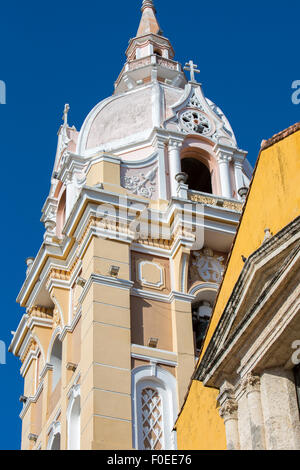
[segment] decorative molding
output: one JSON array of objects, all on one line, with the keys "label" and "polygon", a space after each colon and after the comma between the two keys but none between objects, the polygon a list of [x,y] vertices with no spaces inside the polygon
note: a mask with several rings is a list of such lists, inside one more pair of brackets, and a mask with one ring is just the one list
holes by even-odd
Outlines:
[{"label": "decorative molding", "polygon": [[238,406],[237,402],[233,399],[227,399],[223,405],[221,407],[219,411],[220,416],[224,419],[224,423],[225,422],[231,419],[237,420],[238,418],[237,411],[238,413]]},{"label": "decorative molding", "polygon": [[[157,263],[144,260],[142,261],[138,261],[138,279],[144,286],[153,288],[160,289],[165,286],[165,271],[164,267]],[[159,273],[159,281],[155,283],[150,281],[145,278],[145,274],[143,274],[143,268],[145,265],[149,265],[157,268],[157,269]]]},{"label": "decorative molding", "polygon": [[[157,192],[158,186],[157,177],[158,167],[157,165],[149,169],[138,168],[136,169],[124,169],[125,172],[121,179],[121,183],[123,187],[134,194],[147,198],[152,199]],[[147,173],[142,173],[143,170],[147,170]]]},{"label": "decorative molding", "polygon": [[255,374],[252,372],[251,372],[246,375],[246,376],[242,381],[242,389],[246,391],[247,394],[252,392],[255,391],[259,391],[260,389],[260,376]]}]

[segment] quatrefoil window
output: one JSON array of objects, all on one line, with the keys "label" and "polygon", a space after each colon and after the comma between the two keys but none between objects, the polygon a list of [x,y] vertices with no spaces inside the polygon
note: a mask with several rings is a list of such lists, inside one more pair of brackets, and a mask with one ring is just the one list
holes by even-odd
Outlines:
[{"label": "quatrefoil window", "polygon": [[180,117],[180,121],[184,131],[186,131],[203,135],[210,135],[212,132],[212,125],[210,121],[207,116],[203,113],[194,109],[190,109],[183,112]]}]

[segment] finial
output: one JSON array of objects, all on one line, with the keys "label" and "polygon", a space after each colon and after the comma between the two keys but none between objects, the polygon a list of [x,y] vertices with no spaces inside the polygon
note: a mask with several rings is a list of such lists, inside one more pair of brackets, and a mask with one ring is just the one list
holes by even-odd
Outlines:
[{"label": "finial", "polygon": [[68,125],[68,113],[70,109],[70,108],[69,104],[65,104],[63,116],[62,118],[64,122],[64,126]]},{"label": "finial", "polygon": [[154,4],[152,0],[143,0],[141,11],[142,11],[142,16],[141,20],[137,34],[137,38],[148,34],[152,34],[161,35],[162,33],[157,20],[156,15],[156,10]]},{"label": "finial", "polygon": [[143,0],[142,9],[143,12],[145,8],[151,8],[156,14],[156,10],[154,4],[152,0]]},{"label": "finial", "polygon": [[190,78],[192,82],[196,82],[195,77],[195,73],[200,73],[200,70],[197,69],[198,66],[195,64],[194,64],[193,60],[190,60],[186,65],[184,68],[184,70],[186,70],[190,72]]}]

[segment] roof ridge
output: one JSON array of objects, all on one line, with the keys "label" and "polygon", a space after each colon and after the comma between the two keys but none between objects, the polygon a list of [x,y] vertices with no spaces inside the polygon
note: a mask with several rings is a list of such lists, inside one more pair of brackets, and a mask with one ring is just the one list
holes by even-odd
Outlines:
[{"label": "roof ridge", "polygon": [[264,140],[262,141],[261,150],[264,150],[291,135],[299,130],[300,130],[300,122],[297,122],[286,129],[276,134],[268,140]]}]

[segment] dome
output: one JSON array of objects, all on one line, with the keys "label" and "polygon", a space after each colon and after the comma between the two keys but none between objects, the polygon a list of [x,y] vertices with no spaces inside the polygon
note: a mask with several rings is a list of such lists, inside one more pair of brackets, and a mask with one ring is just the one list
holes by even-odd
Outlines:
[{"label": "dome", "polygon": [[101,151],[108,152],[125,144],[129,144],[140,139],[149,134],[153,127],[152,114],[151,110],[152,104],[152,88],[150,84],[147,88],[137,89],[123,94],[113,96],[97,104],[89,114],[86,119],[81,129],[78,144],[77,152],[82,155],[89,155]]}]

